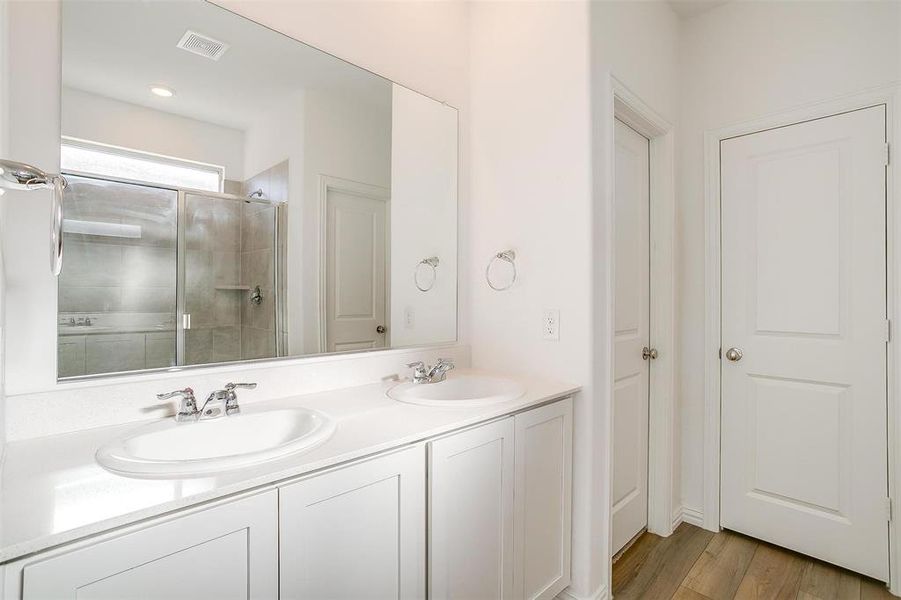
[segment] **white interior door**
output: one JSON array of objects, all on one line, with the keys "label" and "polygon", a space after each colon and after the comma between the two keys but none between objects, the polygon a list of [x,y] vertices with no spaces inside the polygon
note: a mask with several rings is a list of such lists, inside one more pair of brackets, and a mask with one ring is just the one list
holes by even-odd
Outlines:
[{"label": "white interior door", "polygon": [[613,548],[616,553],[647,526],[649,362],[643,358],[643,348],[649,345],[649,141],[625,124],[616,119],[615,130],[615,372],[613,407]]},{"label": "white interior door", "polygon": [[325,268],[326,276],[325,342],[327,352],[367,349],[387,346],[386,304],[387,290],[387,200],[328,186],[326,194]]},{"label": "white interior door", "polygon": [[886,361],[885,108],[880,106],[726,140],[721,144],[722,210],[722,396],[721,525],[885,581],[888,574],[887,517]]}]

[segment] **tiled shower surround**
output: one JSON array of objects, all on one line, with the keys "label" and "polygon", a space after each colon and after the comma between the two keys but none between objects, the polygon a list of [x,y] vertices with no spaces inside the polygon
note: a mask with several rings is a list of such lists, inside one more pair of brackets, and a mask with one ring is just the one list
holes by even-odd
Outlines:
[{"label": "tiled shower surround", "polygon": [[[59,285],[59,377],[175,366],[176,358],[177,232],[176,228],[177,192],[73,177],[74,183],[66,194],[66,220],[137,225],[141,230],[123,230],[127,237],[65,233],[66,255]],[[274,263],[276,209],[270,205],[187,194],[185,206],[185,312],[191,315],[191,328],[185,332],[185,364],[213,363],[276,356],[275,268]],[[287,160],[245,182],[226,181],[225,192],[243,196],[262,188],[264,199],[287,200]],[[251,303],[251,292],[259,285],[262,298],[260,304]]]},{"label": "tiled shower surround", "polygon": [[[253,290],[257,286],[261,287],[262,299],[259,304],[245,302],[242,307],[241,333],[242,358],[247,359],[276,356],[276,332],[277,324],[275,286],[276,271],[275,250],[276,207],[270,204],[244,203],[241,221],[241,280]],[[263,198],[277,202],[288,202],[288,161],[284,161],[250,178],[245,185],[244,195],[248,195],[262,189]],[[285,250],[283,229],[279,238],[280,247]]]}]

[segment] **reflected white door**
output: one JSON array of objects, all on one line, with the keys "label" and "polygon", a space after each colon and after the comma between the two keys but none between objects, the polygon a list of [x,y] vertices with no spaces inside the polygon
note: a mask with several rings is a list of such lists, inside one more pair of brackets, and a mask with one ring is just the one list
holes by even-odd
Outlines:
[{"label": "reflected white door", "polygon": [[325,315],[325,350],[329,352],[357,350],[387,346],[386,298],[387,290],[387,199],[349,191],[342,188],[326,186],[325,272],[326,276]]},{"label": "reflected white door", "polygon": [[615,268],[615,376],[613,406],[613,549],[616,553],[647,526],[649,362],[642,358],[642,348],[649,344],[649,141],[617,119],[615,123]]},{"label": "reflected white door", "polygon": [[888,574],[887,517],[886,363],[885,108],[880,106],[726,140],[721,145],[722,209],[722,401],[721,521],[724,526],[885,581]]}]

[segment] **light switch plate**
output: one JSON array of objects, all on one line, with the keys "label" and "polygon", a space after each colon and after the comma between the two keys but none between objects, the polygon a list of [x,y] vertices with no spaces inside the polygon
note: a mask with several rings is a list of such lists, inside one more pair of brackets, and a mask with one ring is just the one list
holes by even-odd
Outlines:
[{"label": "light switch plate", "polygon": [[415,329],[415,309],[411,306],[406,306],[404,313],[404,323],[406,329]]},{"label": "light switch plate", "polygon": [[550,341],[559,341],[560,337],[560,311],[557,309],[547,309],[543,311],[542,326],[542,339]]}]

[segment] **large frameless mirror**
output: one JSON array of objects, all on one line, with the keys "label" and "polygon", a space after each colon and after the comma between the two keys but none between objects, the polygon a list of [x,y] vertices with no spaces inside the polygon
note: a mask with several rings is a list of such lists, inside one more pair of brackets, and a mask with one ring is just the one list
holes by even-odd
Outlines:
[{"label": "large frameless mirror", "polygon": [[63,237],[65,256],[58,286],[58,375],[60,379],[195,365],[444,343],[456,340],[457,240],[457,115],[456,110],[207,2],[70,1],[62,4],[62,114],[61,169],[69,183],[64,196]]}]

